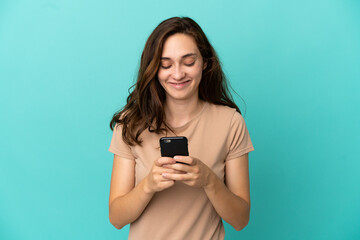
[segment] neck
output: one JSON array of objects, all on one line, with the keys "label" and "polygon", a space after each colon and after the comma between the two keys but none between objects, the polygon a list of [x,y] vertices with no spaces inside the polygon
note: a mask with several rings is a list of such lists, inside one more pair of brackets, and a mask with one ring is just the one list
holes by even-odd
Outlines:
[{"label": "neck", "polygon": [[172,127],[176,127],[174,128],[181,126],[185,124],[189,121],[201,110],[203,105],[203,101],[198,98],[193,98],[193,99],[185,101],[181,100],[174,100],[166,101],[165,104],[165,109],[164,107],[166,118],[166,122]]}]

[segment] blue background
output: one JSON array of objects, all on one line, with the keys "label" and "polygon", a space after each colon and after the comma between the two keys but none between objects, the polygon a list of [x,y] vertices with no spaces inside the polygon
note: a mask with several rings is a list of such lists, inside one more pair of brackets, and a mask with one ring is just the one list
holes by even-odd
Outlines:
[{"label": "blue background", "polygon": [[360,126],[359,96],[360,78],[360,2],[356,0],[300,1],[291,0],[193,1],[140,1],[0,0],[0,239],[126,239],[128,227],[118,231],[108,221],[108,199],[113,155],[107,151],[112,135],[108,125],[113,113],[124,105],[128,89],[135,79],[141,53],[147,37],[160,21],[173,16],[190,16],[200,24],[217,51],[233,88],[244,99],[246,106],[239,96],[234,97],[242,110],[256,150],[250,154],[250,173],[252,206],[250,224],[239,233],[226,224],[226,239],[360,239],[360,164],[359,160]]}]

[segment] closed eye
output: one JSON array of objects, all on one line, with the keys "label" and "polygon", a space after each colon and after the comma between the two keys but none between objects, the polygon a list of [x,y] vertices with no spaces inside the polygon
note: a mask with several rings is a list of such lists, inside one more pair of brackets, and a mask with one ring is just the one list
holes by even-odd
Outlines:
[{"label": "closed eye", "polygon": [[161,68],[165,69],[169,69],[171,66],[172,65],[166,66],[161,65]]},{"label": "closed eye", "polygon": [[184,65],[189,66],[193,66],[195,63],[195,61],[191,63],[187,63]]}]

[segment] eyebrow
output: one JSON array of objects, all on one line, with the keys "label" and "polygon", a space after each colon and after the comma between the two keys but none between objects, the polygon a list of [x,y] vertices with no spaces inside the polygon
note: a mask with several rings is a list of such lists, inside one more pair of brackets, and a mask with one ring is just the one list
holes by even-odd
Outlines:
[{"label": "eyebrow", "polygon": [[[194,53],[189,53],[184,55],[183,54],[182,58],[186,58],[192,56],[198,56]],[[164,60],[171,60],[171,58],[167,57],[162,57],[159,59]]]}]

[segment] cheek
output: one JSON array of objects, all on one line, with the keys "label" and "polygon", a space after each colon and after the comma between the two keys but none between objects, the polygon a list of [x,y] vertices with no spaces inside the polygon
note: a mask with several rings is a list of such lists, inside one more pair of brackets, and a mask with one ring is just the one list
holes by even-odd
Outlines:
[{"label": "cheek", "polygon": [[166,73],[162,70],[160,69],[157,74],[158,80],[159,78],[160,83],[164,81],[166,77]]},{"label": "cheek", "polygon": [[201,66],[198,67],[193,69],[192,74],[193,76],[197,78],[201,78],[202,74],[202,70]]}]

